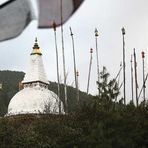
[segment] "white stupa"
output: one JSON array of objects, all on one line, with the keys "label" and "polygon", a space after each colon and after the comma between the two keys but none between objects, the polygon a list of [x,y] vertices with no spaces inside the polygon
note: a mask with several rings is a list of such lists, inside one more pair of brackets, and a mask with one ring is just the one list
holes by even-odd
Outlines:
[{"label": "white stupa", "polygon": [[[8,115],[27,114],[49,113],[58,114],[59,112],[59,99],[57,95],[53,92],[48,89],[49,81],[48,81],[45,73],[42,59],[42,55],[36,39],[35,42],[32,52],[30,56],[30,60],[29,62],[28,69],[22,82],[23,86],[23,89],[16,94],[11,100],[8,107]],[[61,104],[61,112],[64,114],[63,104]]]}]

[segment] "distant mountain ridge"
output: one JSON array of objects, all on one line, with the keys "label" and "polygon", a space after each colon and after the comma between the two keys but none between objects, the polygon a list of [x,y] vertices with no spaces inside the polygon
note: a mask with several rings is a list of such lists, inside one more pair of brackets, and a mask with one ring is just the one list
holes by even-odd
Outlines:
[{"label": "distant mountain ridge", "polygon": [[[23,72],[14,71],[4,70],[5,71],[0,71],[0,82],[2,85],[2,89],[0,91],[0,116],[2,116],[6,114],[7,112],[7,108],[10,100],[19,90],[19,81],[20,83],[23,79],[25,73]],[[67,87],[68,97],[68,108],[69,112],[71,112],[75,110],[77,106],[76,95],[76,89],[70,86]],[[82,103],[86,102],[86,103],[91,101],[92,96],[80,91],[79,93],[80,95],[80,103]],[[50,82],[49,89],[56,93],[57,93],[57,83],[55,82]],[[61,99],[64,103],[64,85],[62,84],[60,85],[61,91]]]}]

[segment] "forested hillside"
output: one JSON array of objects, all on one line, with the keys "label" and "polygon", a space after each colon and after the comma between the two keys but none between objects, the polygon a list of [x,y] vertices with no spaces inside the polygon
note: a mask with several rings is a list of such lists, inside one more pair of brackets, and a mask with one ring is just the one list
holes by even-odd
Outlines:
[{"label": "forested hillside", "polygon": [[23,78],[24,74],[23,72],[7,71],[0,71],[0,82],[2,85],[2,89],[0,91],[0,114],[1,116],[5,114],[7,111],[7,107],[10,100],[15,93],[18,92],[19,88],[19,83]]},{"label": "forested hillside", "polygon": [[102,105],[105,104],[96,97],[96,101],[90,105],[84,105],[79,109],[75,112],[65,115],[29,115],[15,116],[0,118],[0,147],[3,148],[66,148],[147,148],[148,144],[148,106],[146,107],[140,106],[137,108],[131,104],[127,105],[126,107],[119,103],[118,109],[113,110],[110,104]]},{"label": "forested hillside", "polygon": [[[34,114],[3,117],[0,118],[0,148],[68,148],[147,148],[148,144],[148,102],[140,102],[137,108],[131,101],[128,105],[123,104],[122,98],[119,102],[115,101],[120,92],[119,91],[118,86],[115,80],[108,80],[109,74],[104,67],[103,70],[100,74],[100,81],[98,84],[100,92],[100,95],[95,97],[86,95],[85,93],[80,92],[80,98],[81,102],[78,108],[76,106],[75,91],[72,87],[68,87],[69,109],[69,114],[63,115],[41,114],[36,115]],[[0,71],[0,79],[3,84],[3,88],[1,91],[1,100],[0,104],[1,110],[1,115],[4,115],[6,112],[8,103],[10,99],[18,90],[18,83],[23,77],[24,73],[20,72]],[[51,90],[56,91],[56,83],[51,83],[50,88]],[[63,87],[61,84],[61,92],[63,96]]]},{"label": "forested hillside", "polygon": [[[19,90],[19,82],[22,81],[23,77],[24,77],[24,73],[23,72],[9,71],[0,71],[0,82],[2,85],[2,89],[0,91],[0,116],[2,116],[6,114],[8,105],[10,100]],[[72,87],[69,86],[67,89],[68,89],[68,108],[69,112],[74,111],[76,108],[76,90]],[[92,97],[92,96],[85,94],[87,93],[81,92],[80,93],[80,101],[81,103],[85,102],[89,103]],[[54,82],[50,82],[49,89],[57,93],[57,84]],[[61,99],[64,100],[64,87],[61,83]]]}]

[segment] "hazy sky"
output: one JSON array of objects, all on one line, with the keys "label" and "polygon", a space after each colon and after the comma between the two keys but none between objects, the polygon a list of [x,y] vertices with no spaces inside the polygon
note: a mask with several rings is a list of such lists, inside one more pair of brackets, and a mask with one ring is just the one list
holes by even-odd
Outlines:
[{"label": "hazy sky", "polygon": [[[71,18],[64,26],[65,56],[66,54],[66,70],[68,73],[68,78],[67,83],[70,85],[74,84],[73,68],[72,53],[72,47],[69,29],[71,25],[74,34],[76,53],[77,66],[80,74],[79,81],[80,88],[82,91],[86,91],[89,60],[89,48],[95,48],[94,28],[97,27],[99,32],[98,45],[99,50],[99,54],[100,70],[102,69],[102,66],[106,66],[112,78],[115,77],[119,70],[122,59],[122,39],[121,28],[124,26],[126,30],[126,34],[125,38],[126,44],[126,85],[127,99],[131,98],[130,75],[130,57],[133,52],[133,48],[136,48],[137,55],[138,61],[138,79],[139,89],[141,89],[142,83],[142,69],[141,50],[147,52],[148,42],[148,0],[86,0],[80,8]],[[43,58],[46,72],[48,77],[50,81],[56,81],[56,63],[55,54],[54,37],[53,30],[47,29],[37,29],[37,21],[33,21],[22,34],[18,38],[0,43],[0,69],[4,70],[5,69],[22,71],[26,71],[28,61],[31,50],[34,43],[34,38],[38,36],[39,44],[43,54]],[[93,56],[93,61],[91,77],[90,86],[90,93],[95,94],[97,93],[97,87],[96,82],[97,78],[96,63],[96,56],[94,51]],[[62,65],[61,42],[60,33],[60,29],[57,30],[58,36],[58,44],[60,64],[60,74],[63,81]],[[145,66],[145,70],[147,74],[147,61]],[[120,82],[122,82],[122,74],[121,76]],[[148,98],[148,91],[146,89],[147,95]],[[121,88],[121,93],[123,90]]]}]

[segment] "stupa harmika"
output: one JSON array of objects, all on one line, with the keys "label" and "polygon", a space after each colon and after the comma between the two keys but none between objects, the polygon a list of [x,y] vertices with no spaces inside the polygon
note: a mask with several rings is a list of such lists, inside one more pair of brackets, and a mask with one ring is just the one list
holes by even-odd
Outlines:
[{"label": "stupa harmika", "polygon": [[[59,113],[59,107],[58,102],[59,104],[59,99],[57,95],[53,92],[48,89],[49,82],[47,79],[44,69],[42,58],[42,54],[39,47],[36,38],[35,43],[32,52],[30,55],[30,59],[28,67],[28,69],[22,82],[23,86],[23,89],[18,92],[11,100],[8,107],[8,115],[27,114],[31,114],[46,113],[46,112],[55,114]],[[64,113],[63,104],[61,105],[62,109],[61,108],[63,115]]]}]

